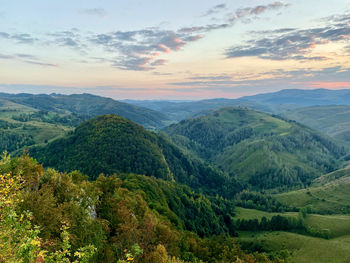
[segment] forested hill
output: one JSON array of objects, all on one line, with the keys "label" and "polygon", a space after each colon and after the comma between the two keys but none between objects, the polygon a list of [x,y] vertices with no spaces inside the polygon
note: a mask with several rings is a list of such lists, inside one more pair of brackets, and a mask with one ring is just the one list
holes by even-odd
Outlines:
[{"label": "forested hill", "polygon": [[185,120],[167,127],[164,131],[170,135],[174,142],[202,159],[215,165],[221,170],[230,174],[242,182],[247,182],[257,188],[272,188],[279,187],[284,188],[307,185],[312,179],[338,168],[341,164],[339,160],[345,153],[345,149],[328,138],[306,127],[291,121],[284,120],[279,117],[243,108],[235,108],[229,107],[217,111],[206,116]]},{"label": "forested hill", "polygon": [[93,180],[101,173],[108,175],[115,173],[135,173],[170,180],[174,180],[210,194],[220,194],[231,197],[241,189],[234,179],[229,178],[222,173],[206,165],[201,161],[193,159],[186,155],[176,146],[169,142],[166,136],[158,135],[147,130],[141,126],[131,121],[116,115],[103,115],[83,123],[76,130],[66,137],[56,140],[43,147],[35,147],[30,150],[30,155],[36,158],[46,166],[55,168],[61,171],[68,171],[79,170],[88,175]]},{"label": "forested hill", "polygon": [[124,103],[108,98],[87,94],[76,94],[70,95],[52,94],[48,95],[44,94],[35,95],[31,94],[14,94],[0,93],[0,99],[3,99],[14,102],[18,104],[28,106],[38,110],[62,113],[72,113],[85,116],[87,118],[105,114],[117,114],[133,121],[147,128],[153,129],[163,127],[168,122],[168,118],[163,114],[157,111]]}]

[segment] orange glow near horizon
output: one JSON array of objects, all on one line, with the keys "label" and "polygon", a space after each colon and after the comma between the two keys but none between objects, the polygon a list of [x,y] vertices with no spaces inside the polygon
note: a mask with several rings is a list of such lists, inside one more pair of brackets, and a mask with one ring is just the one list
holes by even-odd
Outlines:
[{"label": "orange glow near horizon", "polygon": [[308,83],[309,87],[315,88],[332,89],[330,90],[345,89],[350,88],[350,82],[310,82],[312,83]]}]

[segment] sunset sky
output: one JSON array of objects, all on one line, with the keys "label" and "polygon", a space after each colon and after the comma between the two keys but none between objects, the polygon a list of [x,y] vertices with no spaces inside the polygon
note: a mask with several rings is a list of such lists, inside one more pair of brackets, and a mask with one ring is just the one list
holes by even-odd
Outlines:
[{"label": "sunset sky", "polygon": [[0,92],[57,93],[90,93],[120,99],[197,99],[223,97],[232,98],[290,88],[312,89],[316,88],[339,89],[350,88],[350,0],[290,0],[282,1],[232,0],[223,1],[203,0],[103,0],[99,1],[85,0],[68,1],[64,0],[0,0]]}]

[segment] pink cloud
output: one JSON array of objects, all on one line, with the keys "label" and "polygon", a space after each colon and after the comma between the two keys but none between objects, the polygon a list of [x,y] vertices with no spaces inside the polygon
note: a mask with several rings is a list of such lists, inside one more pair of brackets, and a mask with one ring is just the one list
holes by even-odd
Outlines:
[{"label": "pink cloud", "polygon": [[171,51],[171,49],[163,44],[159,44],[158,47],[160,49],[164,52],[166,53],[170,53]]}]

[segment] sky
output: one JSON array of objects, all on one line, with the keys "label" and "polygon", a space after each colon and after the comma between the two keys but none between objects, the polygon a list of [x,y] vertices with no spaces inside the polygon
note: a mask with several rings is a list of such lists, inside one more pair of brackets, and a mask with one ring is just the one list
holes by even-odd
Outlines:
[{"label": "sky", "polygon": [[146,99],[191,100],[209,98],[232,98],[293,88],[302,89],[350,89],[350,0],[294,0],[276,1],[254,0],[151,0],[70,0],[0,0],[0,92],[17,93],[60,93],[65,94],[88,93],[119,99]]}]

